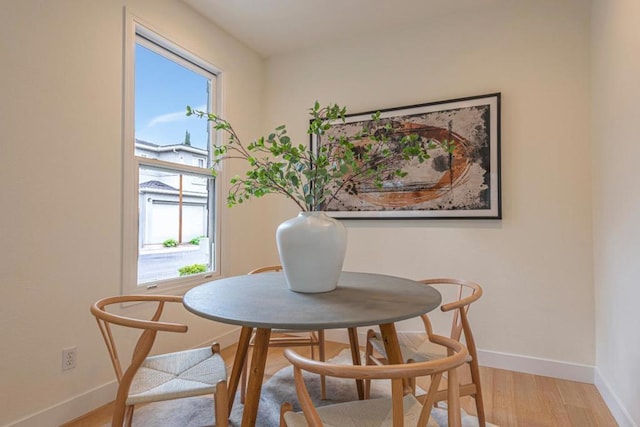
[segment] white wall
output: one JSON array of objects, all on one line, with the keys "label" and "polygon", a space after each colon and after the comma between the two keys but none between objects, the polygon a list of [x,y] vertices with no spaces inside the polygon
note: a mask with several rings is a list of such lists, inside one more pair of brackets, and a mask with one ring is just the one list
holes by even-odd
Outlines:
[{"label": "white wall", "polygon": [[[0,390],[0,426],[51,408],[45,415],[20,425],[54,426],[78,416],[113,399],[113,390],[102,394],[94,392],[115,379],[105,347],[88,306],[101,297],[119,294],[121,281],[123,60],[123,6],[223,71],[223,92],[228,102],[223,106],[228,116],[247,137],[260,134],[264,83],[264,62],[260,57],[226,35],[178,0],[65,0],[47,1],[2,2],[0,17],[0,55],[3,64],[0,73],[0,163],[1,223],[0,275],[2,283]],[[264,240],[259,217],[249,208],[234,208],[231,216],[224,207],[223,256],[225,273],[238,274],[258,264],[255,260],[264,257],[262,245],[252,243],[252,239]],[[193,346],[213,337],[223,337],[231,328],[176,311],[174,319],[193,325],[188,335],[160,341],[158,351]],[[61,349],[72,346],[78,347],[78,367],[73,370],[61,373]],[[134,313],[143,309],[138,306],[126,312]],[[92,401],[97,394],[108,400]]]},{"label": "white wall", "polygon": [[[444,18],[426,19],[423,27],[354,40],[269,60],[266,69],[260,58],[201,18],[178,0],[56,1],[28,0],[4,4],[0,20],[0,130],[1,231],[4,243],[0,252],[3,304],[0,314],[0,341],[3,345],[0,373],[0,426],[24,418],[20,425],[53,426],[81,414],[111,398],[112,369],[88,307],[95,299],[120,292],[122,149],[122,47],[123,5],[224,71],[225,112],[245,139],[262,133],[264,121],[271,127],[286,122],[293,137],[305,142],[306,109],[316,100],[341,103],[354,112],[501,91],[503,96],[502,135],[503,221],[460,220],[347,221],[350,241],[345,268],[415,276],[455,275],[480,281],[487,293],[471,314],[481,350],[597,366],[596,381],[622,425],[640,424],[638,409],[640,343],[632,304],[638,298],[638,249],[640,200],[633,185],[639,181],[632,162],[639,154],[633,127],[639,112],[638,3],[634,0],[595,0],[589,41],[589,3],[581,0],[512,2]],[[256,265],[277,262],[273,233],[278,223],[296,213],[295,207],[274,196],[224,212],[226,220],[223,235],[225,273],[239,274]],[[229,328],[174,313],[192,326],[187,337],[160,341],[160,350],[197,344],[213,336],[228,339]],[[78,345],[78,368],[60,373],[61,348]]]},{"label": "white wall", "polygon": [[[411,278],[454,276],[477,280],[487,292],[472,314],[478,345],[484,350],[592,366],[595,362],[590,177],[589,3],[578,0],[558,2],[500,2],[494,6],[436,19],[425,17],[423,25],[392,33],[382,28],[380,34],[268,59],[267,100],[267,126],[288,123],[292,137],[305,141],[306,112],[315,100],[346,105],[351,113],[501,91],[502,95],[502,140],[503,220],[391,220],[345,221],[350,236],[345,268],[402,275]],[[292,205],[274,210],[276,222],[294,214]]]},{"label": "white wall", "polygon": [[640,296],[640,195],[640,172],[635,162],[640,156],[640,140],[638,136],[638,120],[640,112],[640,3],[635,0],[594,0],[592,20],[593,70],[593,101],[592,116],[594,239],[596,317],[596,383],[621,425],[640,425],[640,333],[638,317],[638,303]]}]

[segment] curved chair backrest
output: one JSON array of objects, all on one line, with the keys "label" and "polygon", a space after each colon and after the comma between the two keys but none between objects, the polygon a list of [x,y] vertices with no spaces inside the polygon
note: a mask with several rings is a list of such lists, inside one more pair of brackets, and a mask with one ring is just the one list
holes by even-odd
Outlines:
[{"label": "curved chair backrest", "polygon": [[[131,426],[135,406],[139,404],[184,398],[207,394],[214,394],[215,416],[216,425],[223,427],[228,426],[228,397],[226,383],[226,368],[220,353],[219,343],[215,343],[210,347],[201,348],[156,355],[148,358],[158,332],[186,333],[189,328],[184,324],[159,321],[168,302],[182,304],[182,296],[156,295],[131,295],[105,298],[98,301],[89,308],[95,317],[108,350],[118,383],[118,387],[113,407],[112,426]],[[131,360],[128,366],[122,366],[113,332],[114,326],[137,329],[141,332],[133,349]],[[115,305],[138,302],[157,303],[150,319],[143,319],[124,316],[106,310]],[[199,369],[198,378],[189,375],[192,369]]]},{"label": "curved chair backrest", "polygon": [[[428,285],[446,285],[453,288],[457,287],[456,292],[457,297],[451,301],[443,303],[440,308],[442,312],[452,312],[452,319],[450,337],[458,341],[462,340],[460,335],[464,334],[464,340],[470,356],[469,362],[471,377],[471,381],[464,384],[460,390],[462,396],[472,396],[475,400],[477,414],[480,426],[486,425],[483,399],[481,385],[476,344],[467,315],[471,304],[479,299],[483,294],[483,288],[477,283],[461,279],[445,278],[434,278],[420,281]],[[433,333],[430,320],[428,315],[421,315],[426,331],[429,336]],[[440,390],[436,399],[438,401],[445,399],[444,391]]]},{"label": "curved chair backrest", "polygon": [[[109,353],[119,383],[125,382],[130,383],[138,369],[148,355],[153,345],[158,331],[185,333],[188,329],[187,325],[159,321],[166,303],[182,303],[182,296],[152,295],[132,295],[130,296],[120,296],[104,298],[93,304],[90,309],[96,319]],[[117,348],[112,331],[112,325],[138,329],[143,331],[136,344],[131,365],[123,372]],[[150,320],[137,319],[107,312],[106,308],[113,305],[134,302],[157,302],[157,307]]]},{"label": "curved chair backrest", "polygon": [[290,349],[286,349],[284,355],[294,365],[294,379],[299,400],[308,424],[312,426],[321,426],[322,422],[313,404],[306,388],[302,374],[302,370],[318,374],[342,378],[359,379],[387,379],[392,381],[392,392],[393,426],[403,426],[403,397],[405,390],[403,383],[403,378],[412,378],[426,376],[432,376],[431,386],[423,403],[423,407],[418,426],[426,426],[438,386],[443,373],[448,371],[449,421],[449,425],[460,425],[460,410],[458,382],[456,368],[465,362],[469,352],[462,344],[455,340],[437,335],[431,337],[433,342],[447,347],[449,356],[440,359],[424,362],[409,363],[389,365],[347,365],[327,363],[306,358],[301,356]]},{"label": "curved chair backrest", "polygon": [[[451,328],[450,337],[455,340],[459,341],[464,330],[465,335],[465,339],[472,339],[471,334],[470,326],[467,319],[467,314],[471,304],[479,299],[483,293],[482,287],[476,283],[462,279],[446,278],[434,278],[430,279],[420,280],[420,282],[429,285],[449,285],[457,287],[457,299],[450,302],[443,303],[440,308],[442,312],[448,312],[454,310]],[[422,315],[423,322],[425,322],[425,327],[429,333],[432,333],[432,327],[427,315]]]},{"label": "curved chair backrest", "polygon": [[268,272],[278,272],[283,270],[283,267],[280,265],[273,265],[271,266],[267,266],[258,268],[251,271],[247,274],[254,274]]}]

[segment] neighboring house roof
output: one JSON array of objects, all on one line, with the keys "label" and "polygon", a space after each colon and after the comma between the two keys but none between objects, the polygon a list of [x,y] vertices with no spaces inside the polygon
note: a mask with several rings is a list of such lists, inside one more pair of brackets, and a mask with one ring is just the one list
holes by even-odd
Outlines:
[{"label": "neighboring house roof", "polygon": [[208,154],[207,150],[188,145],[183,144],[161,145],[137,139],[136,138],[135,143],[138,148],[158,152],[184,151],[205,156]]},{"label": "neighboring house roof", "polygon": [[164,190],[171,191],[177,191],[179,190],[162,182],[155,180],[151,180],[153,181],[148,181],[140,184],[140,188],[143,189]]}]

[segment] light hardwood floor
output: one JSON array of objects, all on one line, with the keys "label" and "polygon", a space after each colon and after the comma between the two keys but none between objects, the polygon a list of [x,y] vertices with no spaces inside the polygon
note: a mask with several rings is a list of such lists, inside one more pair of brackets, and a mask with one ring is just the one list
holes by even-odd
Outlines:
[{"label": "light hardwood floor", "polygon": [[[565,427],[618,426],[594,385],[497,369],[481,367],[481,376],[487,421],[502,427],[511,426]],[[111,405],[109,404],[95,410],[69,423],[64,424],[63,427],[93,427],[106,425],[111,419]],[[269,352],[265,374],[265,380],[289,363],[282,355],[283,348],[272,348]],[[327,358],[331,358],[348,346],[340,343],[327,342]],[[228,347],[222,351],[230,372],[235,347]],[[473,400],[468,396],[462,399],[462,407],[470,414],[475,414]],[[296,350],[308,356],[309,352],[300,348]]]}]

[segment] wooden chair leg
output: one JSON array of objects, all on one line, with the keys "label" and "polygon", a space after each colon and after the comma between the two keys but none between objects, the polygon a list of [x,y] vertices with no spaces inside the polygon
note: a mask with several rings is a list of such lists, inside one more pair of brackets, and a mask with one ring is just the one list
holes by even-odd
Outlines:
[{"label": "wooden chair leg", "polygon": [[227,386],[225,381],[220,381],[216,386],[216,392],[214,396],[215,423],[215,427],[228,427],[228,420],[229,416],[228,407],[228,395]]},{"label": "wooden chair leg", "polygon": [[315,346],[319,339],[315,332],[309,332],[309,341],[310,345],[311,359],[315,359]]},{"label": "wooden chair leg", "polygon": [[447,385],[448,389],[447,409],[448,417],[448,425],[454,427],[461,427],[461,412],[459,386],[457,368],[454,368],[448,371]]},{"label": "wooden chair leg", "polygon": [[469,365],[470,365],[470,369],[472,381],[475,387],[475,394],[474,396],[479,427],[486,427],[486,418],[484,410],[484,406],[482,392],[480,378],[479,367],[476,359],[473,357]]},{"label": "wooden chair leg", "polygon": [[[416,378],[414,377],[408,379],[409,383],[409,386],[411,390],[411,392],[414,396],[416,393]],[[407,363],[415,363],[415,360],[411,359],[409,359],[408,358]]]},{"label": "wooden chair leg", "polygon": [[125,410],[125,421],[124,421],[126,426],[131,427],[133,424],[133,416],[135,407],[132,404],[131,406],[127,406]]},{"label": "wooden chair leg", "polygon": [[280,427],[288,427],[284,418],[284,414],[287,412],[293,411],[293,407],[291,403],[287,402],[285,402],[281,405],[280,412]]},{"label": "wooden chair leg", "polygon": [[130,408],[125,405],[124,401],[116,398],[114,405],[112,419],[112,427],[121,427],[126,425],[129,409]]},{"label": "wooden chair leg", "polygon": [[[375,332],[370,329],[367,333],[366,343],[365,350],[365,365],[369,365],[373,364],[371,358],[373,355],[373,347],[371,343],[371,339],[375,336]],[[364,399],[370,399],[371,384],[371,380],[364,380]]]}]

